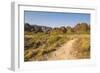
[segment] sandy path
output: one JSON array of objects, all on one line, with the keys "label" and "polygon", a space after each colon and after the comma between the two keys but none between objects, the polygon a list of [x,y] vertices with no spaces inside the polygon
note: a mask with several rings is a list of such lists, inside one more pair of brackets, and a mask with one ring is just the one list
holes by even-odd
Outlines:
[{"label": "sandy path", "polygon": [[69,41],[63,45],[56,51],[51,53],[51,58],[50,56],[49,60],[59,60],[70,59],[74,59],[76,58],[72,56],[71,53],[71,52],[74,48],[73,47],[73,43],[75,43],[76,39],[74,39]]}]

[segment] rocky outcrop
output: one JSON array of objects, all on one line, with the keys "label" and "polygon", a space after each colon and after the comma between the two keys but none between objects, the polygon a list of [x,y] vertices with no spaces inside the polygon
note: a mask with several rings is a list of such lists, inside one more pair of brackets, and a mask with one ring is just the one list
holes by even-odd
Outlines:
[{"label": "rocky outcrop", "polygon": [[35,25],[30,25],[29,23],[25,23],[24,28],[24,30],[29,32],[33,32],[37,33],[38,32],[50,33],[54,32],[52,33],[56,32],[61,33],[67,33],[65,32],[69,33],[73,33],[71,32],[78,33],[90,32],[90,25],[89,25],[86,23],[79,23],[72,28],[73,27],[69,26],[65,27],[66,26],[56,27],[54,28],[45,26]]},{"label": "rocky outcrop", "polygon": [[76,32],[86,32],[90,31],[90,26],[86,23],[79,23],[72,29]]},{"label": "rocky outcrop", "polygon": [[27,23],[25,23],[24,28],[25,31],[36,32],[43,32],[47,33],[48,32],[52,29],[51,27],[43,26],[35,25],[31,25]]}]

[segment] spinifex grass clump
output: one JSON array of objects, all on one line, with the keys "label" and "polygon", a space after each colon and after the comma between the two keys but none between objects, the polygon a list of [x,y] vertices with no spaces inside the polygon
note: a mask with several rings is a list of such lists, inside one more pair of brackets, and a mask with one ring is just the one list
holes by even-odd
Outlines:
[{"label": "spinifex grass clump", "polygon": [[[90,30],[90,26],[89,28],[88,24],[82,23],[83,24],[79,24],[72,28],[73,27],[64,27],[54,28],[42,26],[38,26],[34,25],[35,26],[28,25],[28,28],[25,28],[24,37],[24,61],[38,61],[49,60],[51,53],[55,52],[56,51],[63,46],[63,45],[71,40],[74,40],[75,38],[75,42],[72,44],[73,50],[71,51],[71,55],[79,59],[88,58],[90,58],[90,32],[89,34]],[[35,29],[36,28],[38,29]]]},{"label": "spinifex grass clump", "polygon": [[87,35],[83,35],[78,37],[76,41],[77,42],[73,44],[75,49],[74,49],[72,53],[74,54],[72,55],[77,57],[78,58],[82,58],[80,59],[86,58],[90,58],[90,37],[87,33]]}]

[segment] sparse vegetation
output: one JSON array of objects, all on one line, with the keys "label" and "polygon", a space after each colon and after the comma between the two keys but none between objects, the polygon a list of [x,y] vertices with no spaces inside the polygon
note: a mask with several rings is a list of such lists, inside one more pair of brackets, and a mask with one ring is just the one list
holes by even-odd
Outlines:
[{"label": "sparse vegetation", "polygon": [[73,44],[74,46],[74,50],[72,51],[72,55],[75,56],[80,59],[89,58],[90,58],[90,35],[86,34],[88,35],[84,35],[84,34],[80,36],[79,35],[76,41],[74,42],[77,42]]},{"label": "sparse vegetation", "polygon": [[50,53],[51,53],[58,50],[60,46],[61,47],[65,42],[66,44],[69,40],[76,39],[77,39],[73,45],[74,49],[75,48],[71,53],[71,54],[79,59],[88,58],[90,58],[90,26],[88,24],[84,23],[78,24],[74,27],[73,28],[69,26],[67,27],[51,28],[52,27],[40,26],[32,25],[32,26],[27,23],[24,28],[25,28],[24,37],[24,59],[25,63],[27,61],[35,61],[48,60]]}]

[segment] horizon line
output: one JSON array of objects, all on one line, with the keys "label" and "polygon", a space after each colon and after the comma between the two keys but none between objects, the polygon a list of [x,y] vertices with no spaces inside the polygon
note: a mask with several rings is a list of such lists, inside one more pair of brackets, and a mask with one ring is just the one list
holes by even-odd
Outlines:
[{"label": "horizon line", "polygon": [[[91,25],[85,22],[80,22],[76,24],[73,25],[75,26],[71,25],[68,25],[64,26],[66,25],[58,26],[53,26],[55,27],[45,25],[39,24],[32,24],[28,23],[29,25],[33,25],[42,26],[54,28],[59,27],[66,27],[70,26],[70,27],[74,27],[78,24],[86,23],[84,24]],[[25,24],[28,22],[24,23]]]}]

